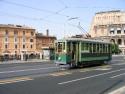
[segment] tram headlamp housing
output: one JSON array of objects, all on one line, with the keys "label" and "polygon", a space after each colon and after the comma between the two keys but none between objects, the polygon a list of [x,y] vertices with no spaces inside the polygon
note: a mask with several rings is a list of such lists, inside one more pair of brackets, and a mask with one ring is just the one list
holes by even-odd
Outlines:
[{"label": "tram headlamp housing", "polygon": [[61,59],[61,57],[58,57],[59,62]]}]

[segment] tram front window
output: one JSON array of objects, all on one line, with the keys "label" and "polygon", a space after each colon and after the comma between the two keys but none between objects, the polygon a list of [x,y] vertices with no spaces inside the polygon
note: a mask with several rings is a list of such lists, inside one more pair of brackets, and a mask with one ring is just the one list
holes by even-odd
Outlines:
[{"label": "tram front window", "polygon": [[57,45],[57,52],[59,53],[64,51],[65,49],[65,43],[63,42],[58,42]]},{"label": "tram front window", "polygon": [[62,43],[58,43],[58,52],[62,52]]}]

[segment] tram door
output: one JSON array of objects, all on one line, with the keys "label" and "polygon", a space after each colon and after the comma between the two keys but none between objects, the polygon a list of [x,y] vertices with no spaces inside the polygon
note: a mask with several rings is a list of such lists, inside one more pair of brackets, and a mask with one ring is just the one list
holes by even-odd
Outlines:
[{"label": "tram door", "polygon": [[71,51],[72,55],[72,59],[76,64],[78,62],[79,56],[79,43],[77,42],[72,42],[72,53]]}]

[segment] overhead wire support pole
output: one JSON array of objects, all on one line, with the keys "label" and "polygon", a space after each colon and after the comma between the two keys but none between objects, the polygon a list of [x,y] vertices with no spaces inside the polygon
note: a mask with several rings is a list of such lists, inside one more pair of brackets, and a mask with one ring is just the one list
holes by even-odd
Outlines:
[{"label": "overhead wire support pole", "polygon": [[86,32],[82,27],[80,24],[80,22],[79,22],[77,27],[81,30],[82,30],[82,33],[86,33]]},{"label": "overhead wire support pole", "polygon": [[80,25],[80,23],[79,21],[78,27],[80,30],[81,28],[82,32],[83,30],[86,36],[87,37],[91,37],[87,31]]}]

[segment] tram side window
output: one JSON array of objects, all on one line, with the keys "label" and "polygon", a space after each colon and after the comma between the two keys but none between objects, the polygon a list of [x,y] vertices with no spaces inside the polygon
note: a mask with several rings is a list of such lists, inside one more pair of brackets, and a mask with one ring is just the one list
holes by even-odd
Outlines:
[{"label": "tram side window", "polygon": [[101,44],[98,44],[99,48],[99,53],[101,53],[102,49]]},{"label": "tram side window", "polygon": [[105,53],[105,46],[106,45],[102,44],[102,52]]},{"label": "tram side window", "polygon": [[108,53],[108,45],[106,43],[105,47],[106,45],[106,53]]},{"label": "tram side window", "polygon": [[100,53],[104,52],[103,51],[103,48],[101,43],[100,45]]},{"label": "tram side window", "polygon": [[89,50],[89,44],[84,42],[83,44],[82,42],[81,50],[85,52],[88,52]]},{"label": "tram side window", "polygon": [[112,52],[111,51],[111,48],[109,44],[108,46],[108,53]]},{"label": "tram side window", "polygon": [[84,42],[83,44],[82,42],[81,50],[84,50],[85,46]]},{"label": "tram side window", "polygon": [[88,43],[85,43],[84,46],[84,50],[88,50]]},{"label": "tram side window", "polygon": [[92,43],[89,44],[89,50],[91,54],[92,52],[92,46],[93,48]]},{"label": "tram side window", "polygon": [[105,53],[107,53],[107,44],[105,44]]},{"label": "tram side window", "polygon": [[55,43],[55,50],[57,53],[57,43]]},{"label": "tram side window", "polygon": [[105,50],[105,44],[103,44],[103,53],[107,52]]},{"label": "tram side window", "polygon": [[65,41],[63,44],[63,50],[65,50]]},{"label": "tram side window", "polygon": [[96,44],[93,44],[93,53],[96,53]]},{"label": "tram side window", "polygon": [[99,44],[97,44],[97,51],[95,52],[99,53]]},{"label": "tram side window", "polygon": [[71,44],[69,43],[67,43],[67,52],[71,52]]},{"label": "tram side window", "polygon": [[108,53],[108,45],[106,43],[106,53]]}]

